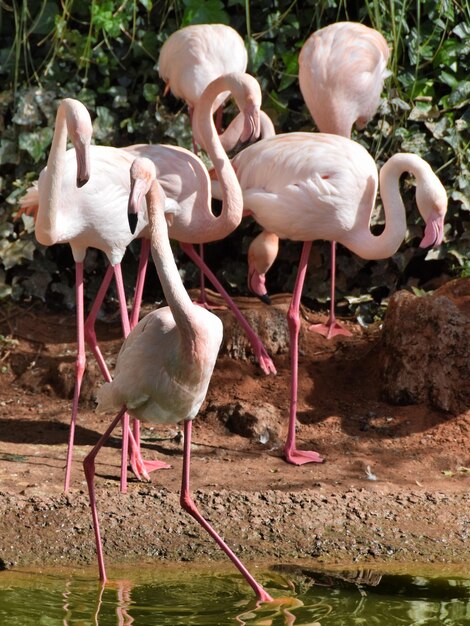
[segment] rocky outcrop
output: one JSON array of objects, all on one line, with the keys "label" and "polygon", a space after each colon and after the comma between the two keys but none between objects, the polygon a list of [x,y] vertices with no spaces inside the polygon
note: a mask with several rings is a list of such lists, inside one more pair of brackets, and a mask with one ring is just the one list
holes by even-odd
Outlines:
[{"label": "rocky outcrop", "polygon": [[467,410],[470,406],[470,277],[448,282],[432,294],[420,297],[401,290],[391,297],[384,324],[381,346],[381,391],[385,400],[398,404],[428,403],[434,407],[457,414]]}]

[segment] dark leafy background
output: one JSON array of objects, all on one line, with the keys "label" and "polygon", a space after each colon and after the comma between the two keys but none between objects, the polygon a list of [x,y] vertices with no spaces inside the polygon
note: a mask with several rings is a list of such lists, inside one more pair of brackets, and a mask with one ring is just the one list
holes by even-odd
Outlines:
[{"label": "dark leafy background", "polygon": [[[390,65],[392,76],[386,81],[380,110],[364,132],[353,137],[368,149],[379,165],[399,150],[416,152],[430,163],[448,190],[449,204],[444,244],[437,250],[422,252],[417,247],[424,229],[414,205],[413,181],[403,181],[403,192],[408,212],[408,233],[399,251],[389,260],[368,263],[339,246],[337,264],[338,303],[340,310],[366,324],[382,314],[389,295],[402,286],[421,294],[451,277],[470,275],[469,248],[470,197],[468,182],[469,61],[470,35],[468,3],[454,0],[369,0],[365,2],[322,0],[248,2],[243,0],[179,0],[175,1],[127,0],[34,0],[26,1],[0,1],[0,230],[0,298],[9,301],[42,301],[48,306],[74,308],[74,265],[68,245],[45,248],[35,242],[33,219],[24,216],[14,221],[19,198],[45,165],[52,136],[56,108],[61,98],[71,96],[84,101],[94,118],[94,142],[119,146],[140,142],[179,144],[191,149],[191,137],[185,104],[163,93],[164,86],[158,76],[157,65],[160,46],[173,31],[191,23],[220,22],[232,25],[244,37],[249,54],[249,70],[260,80],[264,96],[263,108],[272,118],[278,131],[315,130],[298,88],[298,51],[311,32],[338,20],[361,21],[382,31],[392,49]],[[246,294],[246,250],[259,226],[248,220],[226,241],[206,246],[206,259],[232,294]],[[316,242],[304,295],[306,303],[315,308],[326,307],[329,293],[329,243]],[[267,278],[270,293],[292,291],[301,245],[283,242],[278,260]],[[102,254],[90,249],[86,259],[87,297],[93,296],[106,267]],[[198,273],[175,244],[174,249],[187,287],[198,286]],[[132,244],[123,264],[130,295],[140,246]],[[151,300],[160,297],[157,283],[148,280],[145,297]],[[371,224],[376,233],[382,228],[380,210]],[[111,295],[106,305],[112,310],[115,303]]]}]

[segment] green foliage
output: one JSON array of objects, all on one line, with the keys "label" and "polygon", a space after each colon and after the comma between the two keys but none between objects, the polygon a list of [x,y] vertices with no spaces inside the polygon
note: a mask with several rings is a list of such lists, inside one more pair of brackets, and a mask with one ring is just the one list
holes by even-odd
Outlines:
[{"label": "green foliage", "polygon": [[[363,3],[334,0],[270,0],[261,4],[244,0],[74,0],[6,0],[0,3],[0,200],[0,297],[49,299],[50,294],[61,294],[63,306],[73,306],[73,266],[70,251],[59,245],[46,249],[35,242],[31,217],[14,221],[18,200],[45,164],[52,136],[56,108],[61,97],[74,96],[84,101],[94,118],[95,142],[120,146],[138,142],[171,143],[191,148],[191,136],[184,104],[163,93],[164,86],[158,76],[157,67],[160,46],[173,31],[189,23],[220,22],[232,25],[244,36],[249,54],[249,71],[258,77],[264,94],[264,107],[279,131],[315,130],[298,88],[298,54],[305,39],[318,28],[339,20],[361,21],[380,30],[390,43],[392,76],[387,80],[381,109],[363,133],[354,135],[375,157],[379,166],[396,151],[413,151],[428,160],[448,190],[449,206],[444,245],[420,257],[414,248],[423,228],[417,212],[413,212],[413,186],[405,185],[405,203],[410,206],[408,237],[397,254],[387,261],[365,262],[339,247],[338,254],[338,288],[348,309],[364,320],[380,314],[385,297],[403,285],[429,289],[438,275],[469,275],[470,207],[468,181],[469,62],[470,32],[468,5],[460,0],[367,0]],[[236,293],[245,292],[247,245],[259,228],[248,220],[226,243],[208,246],[207,258]],[[329,298],[329,244],[319,243],[314,248],[312,279],[306,285],[305,298],[320,304]],[[292,290],[299,247],[293,243],[283,245],[275,269],[267,280],[272,292]],[[104,266],[101,254],[91,253],[87,257],[88,295],[92,296]],[[197,273],[181,259],[188,285],[197,285]],[[128,255],[131,278],[137,252],[132,248]],[[375,217],[371,228],[381,230],[381,216]]]}]

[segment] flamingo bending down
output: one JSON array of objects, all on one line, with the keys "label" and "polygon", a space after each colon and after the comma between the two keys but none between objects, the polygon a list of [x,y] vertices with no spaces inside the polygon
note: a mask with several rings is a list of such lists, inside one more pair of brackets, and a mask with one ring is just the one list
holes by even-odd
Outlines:
[{"label": "flamingo bending down", "polygon": [[312,241],[316,239],[336,240],[364,259],[382,259],[393,255],[403,240],[406,232],[406,215],[399,191],[399,178],[403,172],[410,172],[416,178],[416,200],[418,208],[426,224],[425,235],[420,245],[426,247],[439,245],[442,241],[444,217],[447,209],[447,199],[445,189],[428,164],[417,155],[404,153],[392,156],[382,167],[380,173],[380,191],[386,218],[385,228],[381,235],[375,237],[369,230],[370,217],[374,206],[378,184],[377,168],[373,159],[361,145],[341,136],[316,133],[297,132],[273,137],[250,146],[234,157],[233,163],[243,191],[244,207],[265,230],[279,237],[304,242],[296,283],[288,315],[291,361],[291,397],[288,435],[285,447],[286,460],[295,464],[323,461],[318,453],[298,450],[295,443],[295,432],[297,405],[298,336],[300,327],[299,304]]},{"label": "flamingo bending down", "polygon": [[[390,51],[384,37],[376,30],[356,22],[337,22],[316,31],[305,41],[299,55],[299,85],[305,102],[320,132],[350,137],[353,125],[361,130],[373,116],[378,106],[385,79],[390,73],[386,68]],[[278,250],[278,242],[274,233],[263,232],[252,243],[248,252],[249,286],[252,291],[264,300],[268,299],[264,276],[275,260]],[[330,338],[338,334],[351,335],[337,323],[334,309],[335,295],[335,274],[336,242],[331,241],[331,284],[330,315],[326,324],[314,324],[310,328]]]},{"label": "flamingo bending down", "polygon": [[164,193],[155,179],[156,173],[152,162],[147,159],[136,159],[131,170],[133,185],[129,206],[131,211],[137,211],[143,194],[148,192],[147,198],[152,255],[168,306],[153,311],[141,320],[124,342],[118,356],[114,379],[102,386],[98,393],[98,411],[120,410],[107,431],[83,461],[90,497],[98,558],[100,579],[106,582],[106,576],[94,488],[95,460],[97,454],[126,410],[134,417],[157,423],[175,423],[184,420],[184,442],[182,483],[180,499],[181,505],[213,538],[229,557],[251,586],[260,600],[271,601],[270,597],[200,513],[190,495],[189,480],[192,423],[205,397],[221,343],[223,330],[221,321],[213,313],[192,303],[184,288],[173,257],[164,216],[165,206]]}]

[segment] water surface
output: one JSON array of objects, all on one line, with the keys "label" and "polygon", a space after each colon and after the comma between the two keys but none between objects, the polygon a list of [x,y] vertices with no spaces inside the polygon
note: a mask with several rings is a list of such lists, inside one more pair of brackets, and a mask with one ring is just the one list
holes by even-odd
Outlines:
[{"label": "water surface", "polygon": [[228,625],[267,626],[470,626],[470,578],[460,571],[442,576],[439,571],[418,575],[414,573],[385,573],[368,569],[356,570],[319,571],[309,564],[250,567],[275,600],[272,604],[257,605],[251,590],[243,579],[229,567],[174,566],[154,564],[137,568],[122,567],[111,572],[111,580],[104,588],[97,582],[95,570],[16,570],[0,572],[0,625],[5,626],[177,626],[181,625],[220,626]]}]

